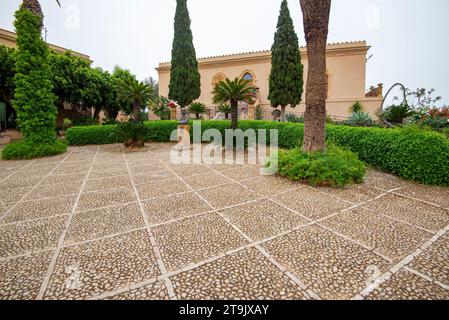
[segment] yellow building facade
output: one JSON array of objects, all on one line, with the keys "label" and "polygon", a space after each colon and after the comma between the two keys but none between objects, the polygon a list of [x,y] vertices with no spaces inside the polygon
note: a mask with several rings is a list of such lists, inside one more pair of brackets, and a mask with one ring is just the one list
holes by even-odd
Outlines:
[{"label": "yellow building facade", "polygon": [[[382,100],[382,85],[366,93],[366,68],[367,54],[370,48],[365,41],[354,42],[330,44],[327,47],[327,65],[328,87],[327,112],[329,116],[335,119],[346,119],[350,114],[349,110],[354,102],[359,101],[367,112],[373,115],[380,108]],[[244,118],[253,119],[255,114],[255,109],[258,105],[262,108],[265,119],[272,119],[272,109],[268,100],[269,90],[269,79],[271,68],[271,51],[262,51],[203,58],[198,59],[201,81],[201,95],[197,101],[204,103],[210,111],[210,119],[215,117],[217,107],[212,102],[212,91],[216,83],[227,78],[233,79],[239,77],[249,80],[258,89],[256,105],[247,106],[247,110],[241,114]],[[170,63],[160,63],[157,69],[159,77],[159,88],[161,96],[168,96],[170,77]],[[288,108],[287,112],[299,115],[303,114],[305,110],[305,92],[307,79],[308,63],[307,48],[300,47],[301,59],[304,66],[304,92],[301,104],[295,108]]]}]

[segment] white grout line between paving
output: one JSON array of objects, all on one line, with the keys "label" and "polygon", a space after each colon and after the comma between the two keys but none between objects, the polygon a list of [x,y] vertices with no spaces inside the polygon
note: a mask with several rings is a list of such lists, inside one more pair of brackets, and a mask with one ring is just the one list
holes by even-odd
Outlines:
[{"label": "white grout line between paving", "polygon": [[33,187],[27,192],[12,206],[4,213],[2,215],[0,218],[0,225],[4,220],[18,205],[24,199],[40,186],[41,183],[56,170],[59,166],[63,164],[64,162],[72,153],[69,153],[66,157],[59,162],[50,172],[46,175]]},{"label": "white grout line between paving", "polygon": [[[161,255],[160,250],[155,238],[147,215],[144,208],[137,188],[132,177],[131,170],[128,164],[125,153],[122,151],[123,156],[129,175],[134,192],[137,199],[138,204],[140,212],[145,223],[147,231],[153,251],[155,257],[157,261],[158,267],[161,275],[168,273]],[[170,279],[166,277],[165,281],[165,285],[170,299],[173,300],[177,298],[174,292],[173,285]]]},{"label": "white grout line between paving", "polygon": [[54,252],[43,281],[42,281],[39,293],[36,300],[42,300],[47,289],[51,276],[53,273],[59,254],[64,243],[65,238],[69,230],[72,220],[74,216],[82,194],[85,187],[87,183],[87,180],[91,172],[100,148],[98,146],[89,170],[87,173],[74,204],[66,222],[65,227],[59,239],[57,247]]}]

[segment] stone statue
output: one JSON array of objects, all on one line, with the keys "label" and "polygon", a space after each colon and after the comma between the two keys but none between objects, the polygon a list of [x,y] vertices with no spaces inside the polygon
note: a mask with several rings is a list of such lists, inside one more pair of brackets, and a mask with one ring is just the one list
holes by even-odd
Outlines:
[{"label": "stone statue", "polygon": [[179,120],[180,125],[187,125],[190,119],[190,116],[188,112],[185,108],[183,108],[181,109],[181,113],[180,122]]}]

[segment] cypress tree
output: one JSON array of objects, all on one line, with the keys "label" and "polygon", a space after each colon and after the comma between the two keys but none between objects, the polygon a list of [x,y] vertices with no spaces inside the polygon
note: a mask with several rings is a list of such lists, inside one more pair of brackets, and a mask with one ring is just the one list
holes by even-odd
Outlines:
[{"label": "cypress tree", "polygon": [[189,105],[200,96],[201,92],[200,75],[198,69],[198,64],[195,49],[193,43],[193,38],[190,26],[191,22],[187,6],[187,0],[177,0],[177,6],[174,25],[174,36],[172,52],[171,69],[171,74],[169,88],[169,98],[177,102],[182,107]]},{"label": "cypress tree", "polygon": [[281,107],[282,115],[282,121],[285,121],[285,110],[288,105],[294,108],[301,102],[301,98],[303,91],[303,67],[300,54],[298,37],[295,31],[288,7],[287,1],[283,0],[282,3],[276,31],[272,48],[272,67],[270,75],[269,92],[269,99],[273,108]]},{"label": "cypress tree", "polygon": [[17,112],[17,118],[19,129],[26,139],[34,141],[37,143],[50,143],[56,141],[55,119],[56,121],[57,110],[55,103],[56,98],[53,92],[53,84],[51,78],[51,71],[49,61],[49,50],[47,45],[41,37],[42,17],[23,7],[16,12],[14,25],[17,33],[17,47],[15,85],[15,91],[13,105]]}]

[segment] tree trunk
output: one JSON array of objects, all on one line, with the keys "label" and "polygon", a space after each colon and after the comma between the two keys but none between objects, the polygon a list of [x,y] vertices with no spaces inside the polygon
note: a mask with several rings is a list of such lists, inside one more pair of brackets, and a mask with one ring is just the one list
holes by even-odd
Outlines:
[{"label": "tree trunk", "polygon": [[306,90],[306,110],[304,120],[305,122],[303,150],[307,152],[324,151],[326,148],[326,136],[325,132],[326,124],[326,49],[330,11],[331,5],[331,0],[300,0],[301,7],[303,14],[304,29],[307,46],[308,56],[308,78]]},{"label": "tree trunk", "polygon": [[134,119],[136,122],[140,121],[141,106],[140,105],[138,101],[134,101],[133,106],[133,113],[132,115]]},{"label": "tree trunk", "polygon": [[94,116],[93,116],[94,118],[97,122],[98,123],[100,122],[99,115],[102,109],[101,107],[96,107],[94,111]]},{"label": "tree trunk", "polygon": [[238,101],[231,101],[231,128],[232,130],[236,130],[238,127]]},{"label": "tree trunk", "polygon": [[39,1],[35,0],[23,0],[22,7],[23,8],[27,9],[41,18],[41,24],[40,28],[42,29],[43,25],[43,18],[44,18],[43,14]]},{"label": "tree trunk", "polygon": [[286,107],[288,106],[281,106],[281,122],[286,122]]}]

